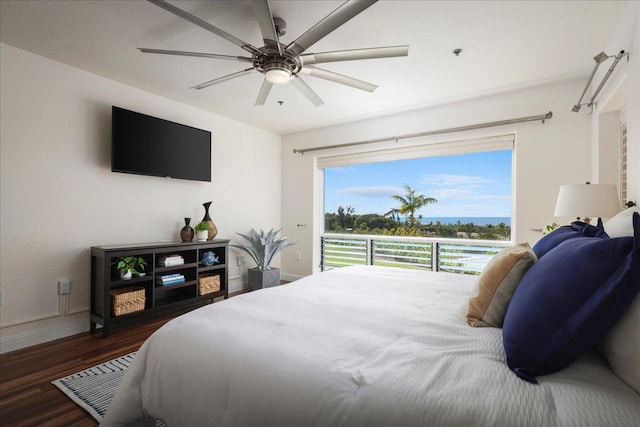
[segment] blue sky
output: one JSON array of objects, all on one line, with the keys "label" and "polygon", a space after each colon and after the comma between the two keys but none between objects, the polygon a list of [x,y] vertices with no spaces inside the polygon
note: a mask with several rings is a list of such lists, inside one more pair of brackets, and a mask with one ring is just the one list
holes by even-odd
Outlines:
[{"label": "blue sky", "polygon": [[427,217],[511,217],[511,162],[512,150],[502,150],[441,157],[435,157],[329,168],[325,168],[325,212],[336,212],[340,205],[354,207],[356,214],[375,213],[383,214],[393,208],[399,207],[398,203],[389,197],[395,194],[404,195],[404,183],[416,189],[419,194],[437,199],[439,203],[428,205],[417,213]]}]

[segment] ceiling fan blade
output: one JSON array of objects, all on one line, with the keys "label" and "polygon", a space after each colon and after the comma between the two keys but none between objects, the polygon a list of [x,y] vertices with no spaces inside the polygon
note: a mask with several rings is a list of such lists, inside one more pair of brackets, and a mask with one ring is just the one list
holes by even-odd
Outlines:
[{"label": "ceiling fan blade", "polygon": [[219,83],[233,79],[239,77],[255,72],[255,68],[250,68],[239,72],[234,73],[202,83],[198,85],[191,87],[191,89],[196,89],[200,90]]},{"label": "ceiling fan blade", "polygon": [[314,91],[309,87],[307,83],[302,80],[299,76],[295,76],[290,82],[310,101],[317,107],[324,103]]},{"label": "ceiling fan blade", "polygon": [[280,54],[282,54],[282,49],[279,42],[279,38],[275,27],[273,17],[267,0],[261,0],[257,1],[253,1],[252,5],[258,21],[265,45],[269,46],[276,44]]},{"label": "ceiling fan blade", "polygon": [[257,48],[220,29],[197,17],[163,0],[147,0],[150,2],[188,21],[225,39],[247,51],[253,54],[259,52]]},{"label": "ceiling fan blade", "polygon": [[253,62],[253,59],[248,57],[235,56],[215,54],[208,53],[194,52],[184,51],[166,50],[146,48],[138,48],[142,53],[163,54],[170,55],[187,56],[209,58],[231,60],[239,61],[244,62]]},{"label": "ceiling fan blade", "polygon": [[408,56],[409,45],[404,45],[402,46],[395,46],[371,48],[337,51],[302,55],[299,57],[302,61],[303,65],[332,62],[382,58]]},{"label": "ceiling fan blade", "polygon": [[287,46],[286,51],[296,56],[298,56],[315,43],[366,9],[374,4],[378,0],[351,0],[343,4],[312,27],[294,41]]},{"label": "ceiling fan blade", "polygon": [[370,92],[373,92],[378,86],[367,82],[350,77],[326,70],[313,67],[303,67],[300,72],[300,73],[346,85],[352,87]]},{"label": "ceiling fan blade", "polygon": [[273,85],[273,84],[268,81],[265,79],[263,83],[255,103],[255,106],[264,105]]}]

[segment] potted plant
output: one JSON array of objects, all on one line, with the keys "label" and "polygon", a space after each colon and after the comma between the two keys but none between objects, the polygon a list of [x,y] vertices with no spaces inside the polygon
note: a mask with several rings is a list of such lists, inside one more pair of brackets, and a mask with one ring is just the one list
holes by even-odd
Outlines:
[{"label": "potted plant", "polygon": [[249,291],[279,285],[280,281],[280,268],[271,268],[271,263],[275,255],[285,248],[297,244],[297,242],[288,240],[284,237],[276,240],[276,236],[280,229],[274,231],[273,228],[267,232],[260,230],[259,234],[252,228],[248,235],[236,233],[246,240],[246,243],[238,244],[231,244],[230,246],[238,248],[248,253],[257,264],[256,268],[248,269]]},{"label": "potted plant", "polygon": [[120,272],[120,278],[126,280],[131,279],[132,275],[135,274],[140,276],[144,276],[146,274],[144,268],[147,264],[146,260],[142,257],[136,256],[128,256],[124,257],[118,257],[115,263],[117,268]]},{"label": "potted plant", "polygon": [[208,238],[209,229],[209,225],[204,222],[200,222],[196,225],[195,229],[196,233],[196,237],[198,241],[206,241]]}]

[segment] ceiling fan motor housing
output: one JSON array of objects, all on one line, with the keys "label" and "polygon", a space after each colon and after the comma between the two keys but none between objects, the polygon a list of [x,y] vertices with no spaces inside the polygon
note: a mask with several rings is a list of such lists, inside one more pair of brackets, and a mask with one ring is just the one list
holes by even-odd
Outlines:
[{"label": "ceiling fan motor housing", "polygon": [[283,55],[279,53],[277,46],[266,46],[260,49],[260,53],[254,55],[253,60],[253,64],[256,69],[264,74],[269,82],[279,84],[288,82],[291,78],[299,72],[301,68],[300,61],[288,53],[282,48]]}]

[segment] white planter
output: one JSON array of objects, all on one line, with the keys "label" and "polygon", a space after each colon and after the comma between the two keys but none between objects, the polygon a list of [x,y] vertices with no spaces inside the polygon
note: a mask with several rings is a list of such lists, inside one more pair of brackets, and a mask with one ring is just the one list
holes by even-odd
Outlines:
[{"label": "white planter", "polygon": [[120,275],[121,279],[126,280],[128,280],[132,278],[132,272],[128,270],[124,270],[124,269],[120,271]]},{"label": "white planter", "polygon": [[205,230],[201,231],[197,231],[196,233],[196,237],[198,241],[206,241],[208,238],[208,230]]}]

